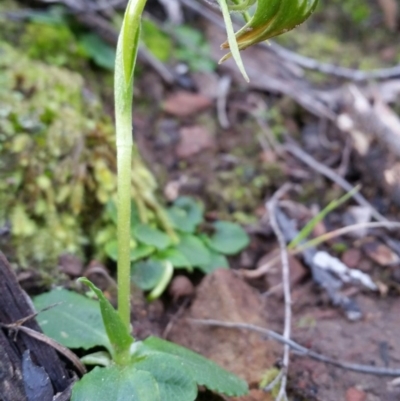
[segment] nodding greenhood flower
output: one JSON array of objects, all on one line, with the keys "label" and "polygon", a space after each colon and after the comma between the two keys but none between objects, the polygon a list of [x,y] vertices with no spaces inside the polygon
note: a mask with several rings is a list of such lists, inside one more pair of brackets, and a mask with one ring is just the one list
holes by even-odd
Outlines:
[{"label": "nodding greenhood flower", "polygon": [[[228,33],[228,40],[221,45],[221,49],[228,49],[231,51],[222,58],[220,62],[224,61],[232,55],[236,61],[235,51],[242,50],[252,45],[269,39],[291,30],[305,21],[310,16],[317,6],[318,0],[258,0],[255,12],[248,22],[235,34],[234,38],[229,36],[229,26],[232,22],[227,20],[224,10],[226,6],[226,0],[218,0],[220,4],[224,17]],[[238,5],[236,0],[234,6],[227,6],[228,10],[243,11],[250,6],[254,2],[250,0],[245,0]]]}]

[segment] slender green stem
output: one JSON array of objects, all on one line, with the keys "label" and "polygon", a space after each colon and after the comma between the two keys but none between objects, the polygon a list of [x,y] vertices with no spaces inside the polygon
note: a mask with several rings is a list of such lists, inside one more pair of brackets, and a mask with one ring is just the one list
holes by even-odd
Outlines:
[{"label": "slender green stem", "polygon": [[132,148],[128,146],[117,146],[118,170],[118,228],[117,232],[118,240],[118,310],[121,318],[125,325],[129,328],[130,320],[130,232],[131,200],[130,192],[131,177],[131,160]]},{"label": "slender green stem", "polygon": [[[249,22],[251,18],[251,16],[249,12],[247,11],[241,13],[245,21],[245,22]],[[236,5],[241,5],[241,0],[232,0],[232,2]],[[246,3],[250,3],[249,1]]]},{"label": "slender green stem", "polygon": [[129,329],[130,325],[130,232],[131,208],[131,175],[133,142],[132,133],[132,115],[133,79],[135,63],[138,49],[138,42],[140,31],[140,21],[146,0],[130,0],[127,6],[118,42],[115,66],[115,109],[118,179],[118,227],[117,231],[118,249],[118,312],[125,326]]},{"label": "slender green stem", "polygon": [[[131,196],[131,173],[132,151],[133,140],[132,139],[132,117],[131,112],[132,101],[122,102],[120,109],[116,107],[117,156],[117,168],[118,177],[117,181],[118,191],[118,222],[117,226],[118,252],[118,311],[123,322],[128,328],[130,323],[130,236]],[[118,103],[116,97],[116,104]]]}]

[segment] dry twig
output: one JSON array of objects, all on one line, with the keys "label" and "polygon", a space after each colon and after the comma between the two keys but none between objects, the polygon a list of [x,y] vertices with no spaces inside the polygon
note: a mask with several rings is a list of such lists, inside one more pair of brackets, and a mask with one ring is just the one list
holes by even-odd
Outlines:
[{"label": "dry twig", "polygon": [[392,67],[379,69],[368,71],[364,71],[342,67],[327,63],[320,62],[312,58],[304,56],[289,50],[281,46],[274,42],[271,42],[269,47],[274,53],[288,61],[294,63],[303,68],[320,72],[326,74],[358,82],[373,80],[380,80],[394,78],[400,76],[400,65],[396,65]]},{"label": "dry twig", "polygon": [[[286,247],[286,242],[278,223],[275,214],[276,205],[280,197],[281,197],[291,188],[291,184],[285,184],[279,189],[267,203],[266,207],[269,213],[270,223],[279,243],[282,266],[282,278],[284,294],[285,315],[284,326],[284,332],[283,336],[286,340],[290,340],[291,326],[291,304],[290,281],[290,275],[288,255]],[[290,349],[289,345],[285,342],[284,349],[282,372],[282,377],[280,383],[280,389],[276,401],[287,400],[286,390],[287,376],[289,361]]]},{"label": "dry twig", "polygon": [[227,115],[227,97],[228,97],[231,85],[231,79],[228,75],[224,75],[219,81],[218,85],[217,108],[217,114],[219,123],[222,128],[227,129],[231,126]]},{"label": "dry twig", "polygon": [[[52,347],[70,361],[74,365],[76,369],[82,377],[86,373],[86,369],[78,357],[74,353],[51,338],[37,331],[27,327],[21,325],[18,321],[17,323],[9,324],[0,323],[0,327],[3,327],[16,332],[21,331],[34,338]],[[32,316],[27,317],[31,318]],[[24,321],[27,319],[23,319]]]},{"label": "dry twig", "polygon": [[[395,222],[387,221],[385,222],[371,222],[355,224],[340,228],[321,235],[300,245],[296,248],[288,251],[290,255],[296,255],[302,252],[312,246],[316,246],[322,243],[337,237],[343,235],[366,228],[377,228],[400,229],[400,222]],[[254,279],[260,277],[268,272],[279,260],[279,256],[276,256],[255,270],[241,270],[240,273],[244,278]]]},{"label": "dry twig", "polygon": [[[287,151],[307,165],[314,169],[319,173],[322,174],[334,182],[346,191],[354,191],[354,187],[347,181],[330,168],[319,162],[296,145],[292,143],[287,143],[282,147]],[[362,206],[366,207],[370,210],[371,214],[377,221],[382,222],[388,222],[388,220],[383,216],[358,192],[354,192],[352,196],[354,200]]]},{"label": "dry twig", "polygon": [[396,377],[400,376],[400,369],[396,369],[351,363],[339,361],[316,352],[297,343],[289,338],[289,340],[277,332],[255,325],[243,323],[226,322],[212,319],[187,319],[193,323],[216,327],[222,327],[227,328],[248,330],[259,333],[271,339],[287,345],[300,356],[306,356],[318,361],[326,363],[347,370],[349,370],[361,373],[382,376],[391,376]]}]

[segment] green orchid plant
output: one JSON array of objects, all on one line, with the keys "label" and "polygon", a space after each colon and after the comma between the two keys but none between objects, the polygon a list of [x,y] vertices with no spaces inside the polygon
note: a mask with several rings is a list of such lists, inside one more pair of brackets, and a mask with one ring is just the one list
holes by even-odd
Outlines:
[{"label": "green orchid plant", "polygon": [[[44,332],[67,347],[89,349],[100,346],[106,349],[84,356],[83,360],[87,365],[98,365],[73,386],[71,401],[193,401],[197,396],[197,386],[202,385],[213,391],[221,392],[230,396],[240,396],[248,392],[247,383],[193,352],[164,340],[150,337],[143,341],[136,341],[131,334],[130,316],[131,282],[131,216],[132,182],[146,195],[146,186],[138,184],[151,180],[141,165],[138,150],[134,145],[132,137],[132,108],[134,71],[140,35],[141,19],[146,0],[129,0],[120,33],[115,64],[115,108],[118,175],[117,236],[118,311],[116,311],[100,289],[85,278],[80,279],[97,298],[98,302],[78,294],[60,290],[38,296],[34,301],[38,310],[54,303],[54,299],[65,301],[63,309],[45,311],[40,314],[38,319]],[[254,44],[292,29],[306,19],[316,7],[317,0],[258,0],[254,14],[250,17],[249,12],[257,0],[236,0],[229,4],[224,0],[218,0],[226,23],[228,40],[221,46],[231,51],[222,60],[232,55],[246,79],[248,79],[241,60],[240,51]],[[233,228],[221,222],[218,227],[220,234],[213,239],[204,238],[215,250],[229,253],[221,236],[228,228],[231,233]],[[235,34],[230,17],[230,12],[243,12],[247,23]],[[236,230],[237,250],[246,242],[246,238]],[[167,272],[165,282],[172,274],[172,262],[165,266]],[[171,241],[180,242],[174,233],[170,231]],[[169,227],[167,217],[164,226]]]},{"label": "green orchid plant", "polygon": [[[318,4],[318,0],[258,0],[254,14],[250,16],[249,11],[254,4],[256,0],[234,0],[232,4],[228,4],[226,0],[218,0],[220,6],[222,11],[227,31],[228,40],[221,45],[221,49],[228,49],[231,51],[219,61],[222,62],[232,56],[245,79],[249,80],[241,59],[240,52],[248,47],[287,32],[304,22],[313,12]],[[244,17],[247,22],[238,32],[234,33],[232,22],[229,14],[234,11],[238,11],[244,13]]]}]

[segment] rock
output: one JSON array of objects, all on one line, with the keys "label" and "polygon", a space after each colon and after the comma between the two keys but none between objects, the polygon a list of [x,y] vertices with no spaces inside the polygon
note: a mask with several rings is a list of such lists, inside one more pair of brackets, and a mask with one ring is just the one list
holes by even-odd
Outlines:
[{"label": "rock", "polygon": [[243,378],[251,384],[258,384],[263,373],[274,364],[280,348],[276,343],[261,338],[259,334],[253,332],[234,329],[209,327],[190,322],[186,319],[214,319],[227,322],[248,323],[266,327],[266,320],[263,316],[263,304],[261,296],[252,288],[238,277],[231,270],[220,269],[205,277],[197,289],[195,298],[190,308],[174,326],[169,337],[170,340],[187,347],[209,358],[221,366]]},{"label": "rock", "polygon": [[83,267],[83,263],[81,259],[75,255],[71,254],[63,254],[59,256],[58,264],[59,270],[64,273],[71,277],[77,277],[82,275]]},{"label": "rock", "polygon": [[209,132],[205,127],[197,126],[193,126],[189,127],[183,127],[180,131],[180,141],[176,149],[176,153],[179,158],[189,158],[202,151],[208,149],[213,148],[215,144],[214,139]]},{"label": "rock", "polygon": [[180,298],[193,295],[194,291],[194,289],[193,285],[189,279],[185,276],[181,275],[177,275],[179,276],[174,277],[169,286],[168,291],[169,293],[172,297],[174,302],[175,302]]},{"label": "rock", "polygon": [[187,117],[194,114],[198,113],[208,108],[212,105],[212,101],[209,98],[202,95],[189,92],[185,91],[177,91],[171,95],[167,97],[167,98],[163,106],[164,111],[174,116],[179,117]]},{"label": "rock", "polygon": [[346,401],[365,401],[367,396],[365,392],[354,387],[350,387],[346,392]]},{"label": "rock", "polygon": [[361,254],[360,250],[355,248],[351,248],[351,249],[346,250],[343,254],[341,258],[342,262],[350,268],[359,268],[359,264],[361,259]]}]

